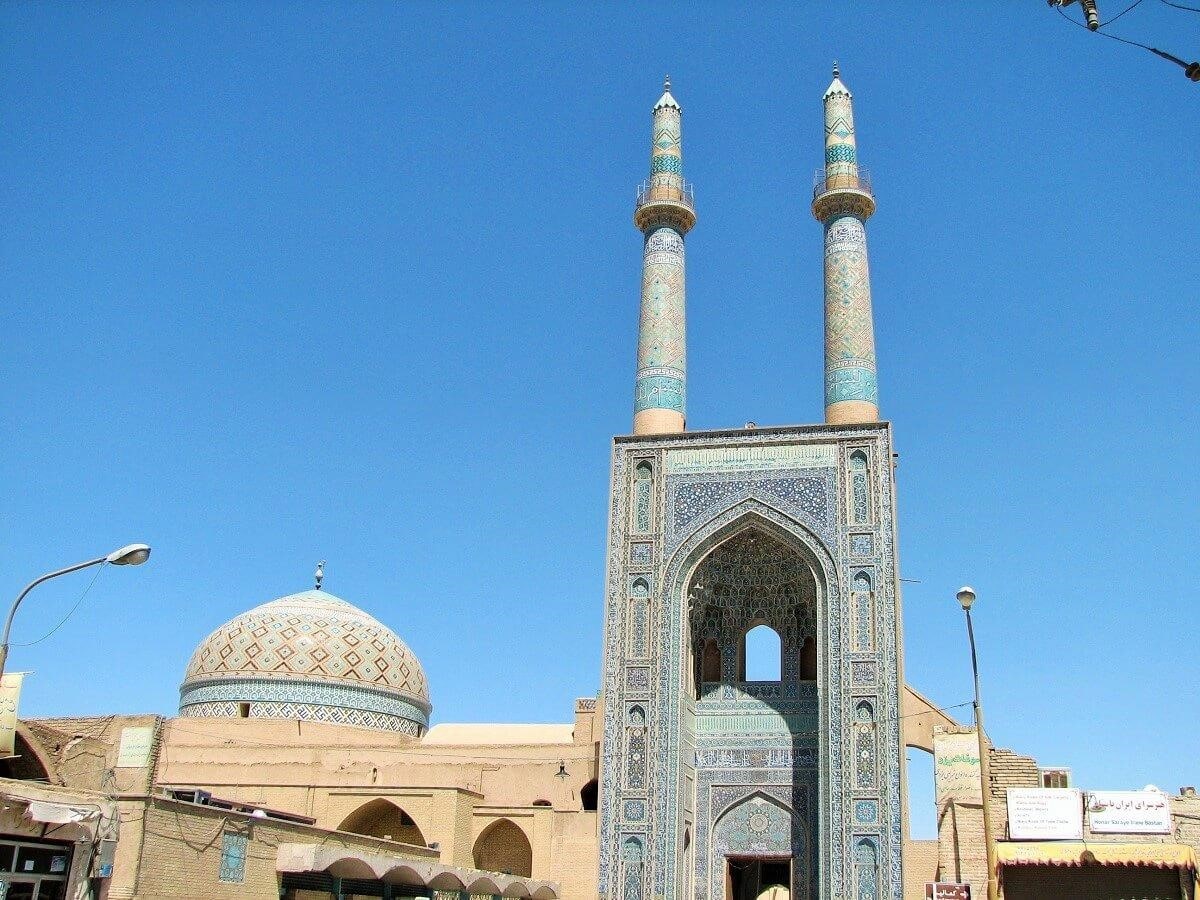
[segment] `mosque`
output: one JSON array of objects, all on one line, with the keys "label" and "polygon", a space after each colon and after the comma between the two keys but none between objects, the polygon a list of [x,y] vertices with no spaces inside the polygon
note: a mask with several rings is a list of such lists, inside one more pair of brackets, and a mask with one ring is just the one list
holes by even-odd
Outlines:
[{"label": "mosque", "polygon": [[[0,898],[174,898],[531,897],[543,900],[740,900],[793,897],[803,900],[897,900],[926,897],[926,883],[946,881],[987,896],[977,738],[904,684],[892,430],[879,414],[866,230],[877,202],[858,162],[851,94],[835,71],[824,102],[825,168],[813,191],[812,211],[824,231],[825,421],[814,425],[686,431],[685,238],[696,221],[692,190],[682,172],[681,109],[667,84],[653,109],[650,175],[638,194],[633,220],[644,239],[633,431],[613,441],[602,668],[599,695],[577,700],[570,721],[560,725],[431,725],[433,699],[421,663],[398,635],[367,612],[316,586],[252,608],[202,638],[184,671],[178,716],[109,716],[22,722],[14,758],[0,762]],[[1085,868],[1116,891],[1136,883],[1145,897],[1194,897],[1196,832],[1181,827],[1168,839],[1089,847]],[[912,841],[906,833],[906,746],[928,749],[937,759],[940,840]],[[1055,844],[1062,858],[1032,857],[1014,842],[1002,870],[1010,897],[1074,896],[1053,880],[1081,864],[1077,845]],[[1065,790],[1028,757],[990,748],[994,827],[1004,836],[1006,788]],[[774,679],[747,680],[747,633],[770,628],[778,648]],[[1200,813],[1193,793],[1170,801],[1180,820]]]}]

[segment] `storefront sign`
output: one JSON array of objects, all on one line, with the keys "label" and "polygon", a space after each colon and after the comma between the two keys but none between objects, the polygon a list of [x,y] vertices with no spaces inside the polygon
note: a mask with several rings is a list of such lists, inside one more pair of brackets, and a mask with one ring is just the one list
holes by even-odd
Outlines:
[{"label": "storefront sign", "polygon": [[969,884],[963,883],[926,883],[925,897],[929,900],[971,900],[971,888]]},{"label": "storefront sign", "polygon": [[1088,823],[1092,831],[1098,833],[1173,834],[1169,797],[1162,792],[1147,790],[1143,791],[1096,791],[1087,793],[1087,805]]},{"label": "storefront sign", "polygon": [[0,680],[0,757],[14,756],[18,706],[24,673],[5,673]]},{"label": "storefront sign", "polygon": [[1010,788],[1007,790],[1009,837],[1014,840],[1081,840],[1083,835],[1082,794],[1078,789]]},{"label": "storefront sign", "polygon": [[938,803],[951,799],[959,802],[978,801],[980,796],[980,766],[977,735],[973,732],[936,735],[934,741],[935,773],[935,784]]},{"label": "storefront sign", "polygon": [[121,768],[142,768],[148,765],[152,747],[154,730],[152,726],[122,728],[116,767]]}]

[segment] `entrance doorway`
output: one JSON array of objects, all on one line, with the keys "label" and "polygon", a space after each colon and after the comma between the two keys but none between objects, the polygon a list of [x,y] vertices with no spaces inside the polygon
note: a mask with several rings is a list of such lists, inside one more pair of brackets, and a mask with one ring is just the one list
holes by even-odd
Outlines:
[{"label": "entrance doorway", "polygon": [[790,857],[726,857],[726,885],[725,900],[790,900],[790,890],[792,882],[792,861]]}]

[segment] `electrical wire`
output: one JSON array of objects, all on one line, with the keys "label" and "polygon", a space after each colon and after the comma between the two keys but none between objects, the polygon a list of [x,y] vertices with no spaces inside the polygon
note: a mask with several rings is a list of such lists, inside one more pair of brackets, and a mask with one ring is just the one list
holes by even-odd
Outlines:
[{"label": "electrical wire", "polygon": [[98,566],[95,574],[72,607],[67,613],[51,630],[36,640],[28,642],[11,642],[11,646],[24,647],[33,646],[46,640],[58,631],[76,612],[94,585],[108,563],[104,562]]},{"label": "electrical wire", "polygon": [[1161,2],[1170,7],[1181,10],[1200,13],[1200,7],[1194,7],[1172,2],[1169,0],[1161,0]]},{"label": "electrical wire", "polygon": [[1098,28],[1102,29],[1113,22],[1115,22],[1127,13],[1131,11],[1141,4],[1144,0],[1136,0],[1131,5],[1121,12],[1099,25]]},{"label": "electrical wire", "polygon": [[[1153,47],[1131,40],[1119,37],[1101,30],[1095,33],[1107,38],[1126,44],[1144,49],[1151,52],[1157,52]],[[1061,7],[1056,6],[1055,9],[1064,19],[1074,25],[1092,33],[1085,24],[1074,19],[1062,11]]]}]

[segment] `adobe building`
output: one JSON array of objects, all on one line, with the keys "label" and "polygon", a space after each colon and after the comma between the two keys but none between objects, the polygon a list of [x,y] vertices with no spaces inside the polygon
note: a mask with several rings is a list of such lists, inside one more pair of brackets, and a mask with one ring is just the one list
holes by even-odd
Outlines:
[{"label": "adobe building", "polygon": [[[178,717],[112,716],[39,720],[22,726],[16,759],[3,762],[0,875],[10,900],[207,898],[532,897],[541,900],[755,900],[917,900],[934,880],[971,883],[976,897],[986,896],[977,753],[973,764],[946,752],[956,768],[939,769],[940,840],[916,843],[906,833],[905,746],[935,753],[964,730],[904,683],[893,430],[880,411],[865,226],[877,203],[859,165],[851,95],[836,71],[824,97],[824,160],[811,205],[824,234],[825,414],[821,424],[705,431],[686,430],[685,238],[697,221],[692,189],[683,177],[681,110],[668,85],[652,111],[650,171],[633,213],[644,244],[632,433],[613,440],[601,688],[557,725],[432,725],[433,696],[420,662],[397,634],[372,615],[324,590],[320,568],[314,588],[257,606],[202,637],[184,672]],[[1126,897],[1103,888],[1111,869],[1157,857],[1183,899],[1191,897],[1196,829],[1182,827],[1156,850],[1113,855],[1094,848],[1076,873],[1101,875],[1089,898]],[[1013,900],[1064,887],[1013,849],[1002,871]],[[750,678],[746,635],[767,628],[777,647],[772,678]],[[1038,775],[1006,751],[992,751],[994,791]],[[1176,811],[1182,823],[1196,805],[1185,799]]]}]

